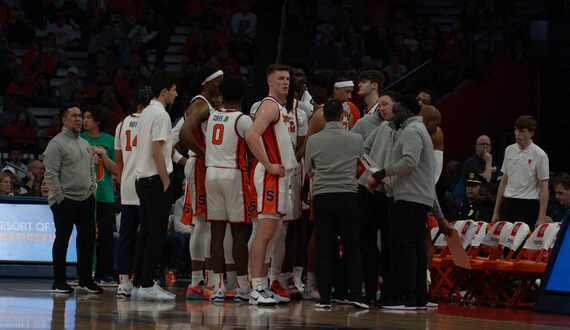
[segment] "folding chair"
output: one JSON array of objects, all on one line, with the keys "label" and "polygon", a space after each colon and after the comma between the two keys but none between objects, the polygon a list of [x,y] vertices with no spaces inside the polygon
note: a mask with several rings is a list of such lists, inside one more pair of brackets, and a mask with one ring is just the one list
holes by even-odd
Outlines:
[{"label": "folding chair", "polygon": [[537,228],[527,240],[521,251],[513,263],[513,267],[511,271],[513,275],[520,279],[521,283],[512,296],[507,305],[508,308],[521,307],[531,307],[535,303],[539,286],[537,282],[542,276],[546,268],[549,257],[560,228],[559,224],[549,223],[551,224],[543,224]]},{"label": "folding chair", "polygon": [[[459,270],[454,280],[454,284],[457,288],[461,285],[465,286],[465,292],[462,301],[465,303],[479,303],[481,295],[488,289],[488,284],[486,278],[486,274],[483,270],[483,264],[488,261],[495,260],[503,254],[504,249],[500,243],[501,237],[506,235],[512,228],[514,224],[504,221],[500,221],[495,223],[489,231],[485,235],[481,241],[476,243],[468,257],[471,266],[471,270]],[[480,237],[482,230],[487,227],[482,223],[475,237]],[[479,256],[480,252],[486,256]]]},{"label": "folding chair", "polygon": [[528,236],[530,232],[529,226],[525,223],[521,222],[515,222],[508,235],[501,235],[499,244],[505,248],[509,249],[507,256],[503,259],[491,260],[483,263],[483,271],[488,275],[488,289],[480,296],[480,300],[488,304],[507,305],[511,299],[515,292],[509,282],[509,277],[512,277],[512,271],[514,267],[515,254],[516,252]]}]

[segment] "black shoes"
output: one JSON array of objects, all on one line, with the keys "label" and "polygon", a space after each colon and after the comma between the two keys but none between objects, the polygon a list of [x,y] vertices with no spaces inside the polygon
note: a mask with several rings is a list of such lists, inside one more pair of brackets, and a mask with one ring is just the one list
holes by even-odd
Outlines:
[{"label": "black shoes", "polygon": [[103,289],[98,285],[94,282],[93,281],[85,283],[83,282],[79,282],[78,289],[81,290],[88,292],[86,293],[91,293],[98,294],[103,292]]},{"label": "black shoes", "polygon": [[70,294],[74,292],[74,289],[66,283],[65,282],[61,283],[56,283],[54,282],[52,286],[52,293],[63,293]]}]

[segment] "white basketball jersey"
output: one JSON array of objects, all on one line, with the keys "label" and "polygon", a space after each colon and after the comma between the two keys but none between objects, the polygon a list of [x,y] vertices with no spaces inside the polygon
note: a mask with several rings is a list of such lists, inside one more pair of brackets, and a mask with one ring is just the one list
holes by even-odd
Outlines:
[{"label": "white basketball jersey", "polygon": [[221,111],[217,110],[212,113],[207,121],[206,138],[206,150],[205,163],[207,167],[231,168],[247,171],[246,150],[245,139],[238,135],[237,124],[238,119],[245,114],[237,110],[231,110]]},{"label": "white basketball jersey", "polygon": [[284,123],[288,130],[291,142],[294,150],[296,150],[297,146],[297,142],[299,123],[297,113],[297,108],[298,102],[295,98],[292,111],[288,112],[284,106],[280,108],[283,120]]},{"label": "white basketball jersey", "polygon": [[[191,99],[190,104],[191,105],[196,99],[200,99],[204,101],[207,105],[209,109],[209,113],[212,114],[215,110],[215,109],[211,103],[204,96],[200,94],[197,95]],[[200,133],[194,132],[195,136],[199,142],[200,141],[201,141],[199,134],[201,133],[202,137],[206,135],[207,121],[208,120],[205,120],[200,123],[201,132]]]},{"label": "white basketball jersey", "polygon": [[140,114],[136,113],[126,117],[117,127],[115,134],[115,150],[120,150],[122,153],[122,157],[124,165],[121,177],[120,194],[121,192],[121,203],[125,205],[138,205],[140,204],[138,196],[135,189],[135,170],[136,166],[137,132],[137,127],[139,122]]},{"label": "white basketball jersey", "polygon": [[273,97],[268,96],[260,102],[269,101],[273,102],[277,105],[280,112],[280,119],[267,127],[262,136],[262,143],[270,162],[273,163],[282,164],[286,170],[296,168],[298,164],[296,160],[290,133],[288,128],[289,120],[282,115],[288,111]]},{"label": "white basketball jersey", "polygon": [[379,108],[378,102],[376,102],[373,106],[368,109],[367,108],[364,114],[364,117],[375,114],[378,112]]}]

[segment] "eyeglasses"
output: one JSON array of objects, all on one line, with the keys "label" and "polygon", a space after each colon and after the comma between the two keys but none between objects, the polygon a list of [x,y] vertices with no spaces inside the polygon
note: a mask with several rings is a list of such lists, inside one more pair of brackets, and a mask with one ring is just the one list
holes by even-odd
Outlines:
[{"label": "eyeglasses", "polygon": [[477,145],[487,147],[491,146],[491,144],[487,143],[477,143]]}]

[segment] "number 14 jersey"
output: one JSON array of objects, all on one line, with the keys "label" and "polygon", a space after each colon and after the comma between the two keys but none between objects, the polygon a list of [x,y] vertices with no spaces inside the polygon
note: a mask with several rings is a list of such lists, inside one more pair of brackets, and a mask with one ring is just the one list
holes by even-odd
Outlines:
[{"label": "number 14 jersey", "polygon": [[125,205],[139,205],[139,199],[135,189],[135,182],[136,178],[135,174],[136,162],[137,136],[137,130],[139,122],[140,114],[135,113],[126,117],[122,122],[118,124],[115,134],[115,150],[120,150],[122,153],[123,165],[124,163],[121,179],[121,203]]}]

